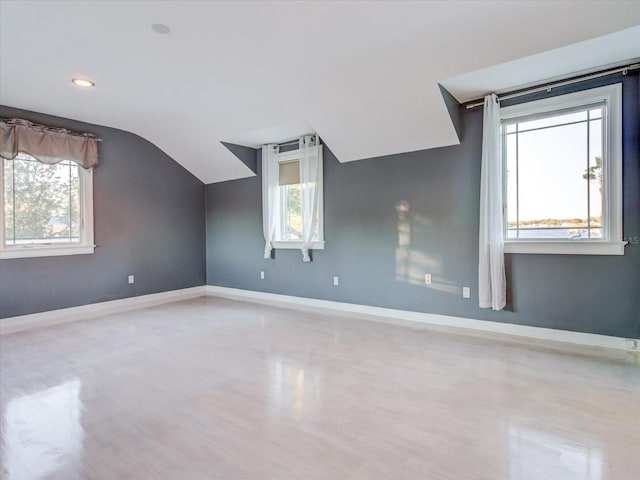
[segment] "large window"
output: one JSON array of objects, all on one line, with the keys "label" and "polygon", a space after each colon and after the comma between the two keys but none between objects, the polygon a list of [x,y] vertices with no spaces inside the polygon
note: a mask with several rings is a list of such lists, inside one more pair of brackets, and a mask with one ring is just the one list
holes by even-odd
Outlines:
[{"label": "large window", "polygon": [[1,206],[0,212],[1,220],[0,235],[1,239],[0,258],[12,258],[36,256],[64,255],[93,252],[92,197],[92,170],[83,168],[73,161],[64,161],[53,164],[46,164],[25,153],[20,153],[14,160],[2,159]]},{"label": "large window", "polygon": [[503,152],[505,251],[517,253],[556,253],[623,254],[621,206],[621,85],[617,84],[509,107],[501,108]]}]

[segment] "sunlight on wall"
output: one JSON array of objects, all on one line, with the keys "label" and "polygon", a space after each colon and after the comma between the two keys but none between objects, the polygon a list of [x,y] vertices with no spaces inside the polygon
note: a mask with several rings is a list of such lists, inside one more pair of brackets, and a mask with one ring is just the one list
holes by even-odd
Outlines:
[{"label": "sunlight on wall", "polygon": [[80,397],[81,384],[78,379],[44,390],[11,400],[8,404],[5,412],[3,433],[5,444],[3,451],[3,463],[8,472],[8,478],[23,478],[24,469],[28,468],[29,474],[35,478],[45,478],[63,466],[79,459],[83,447],[84,433],[80,421],[82,407]]},{"label": "sunlight on wall", "polygon": [[[459,296],[462,290],[454,283],[442,277],[443,267],[443,262],[440,256],[426,254],[420,251],[411,248],[412,224],[418,224],[424,227],[430,223],[427,217],[411,213],[409,201],[400,201],[396,207],[398,214],[397,228],[398,232],[398,245],[396,249],[395,276],[397,281],[403,282]],[[425,273],[430,273],[432,282],[430,286],[425,283]]]}]

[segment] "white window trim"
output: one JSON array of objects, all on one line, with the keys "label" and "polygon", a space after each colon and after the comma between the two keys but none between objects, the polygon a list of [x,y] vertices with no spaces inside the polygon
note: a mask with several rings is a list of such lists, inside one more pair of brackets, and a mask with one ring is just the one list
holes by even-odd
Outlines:
[{"label": "white window trim", "polygon": [[[318,236],[319,240],[311,242],[311,250],[324,250],[325,246],[324,233],[324,183],[323,146],[319,145],[315,148],[320,148],[319,154],[322,167],[320,173],[320,182],[321,186],[319,194],[319,202],[320,206],[318,212]],[[302,240],[276,240],[271,242],[272,247],[276,249],[301,249],[303,245]],[[300,154],[299,148],[285,152],[279,153],[277,157],[278,164],[299,160]],[[281,222],[283,222],[283,215],[280,215]],[[282,225],[279,230],[282,231]]]},{"label": "white window trim", "polygon": [[605,101],[607,105],[603,149],[605,160],[603,164],[605,182],[603,186],[605,193],[603,200],[603,213],[606,213],[605,239],[537,240],[504,239],[504,253],[609,255],[624,255],[624,246],[628,243],[622,240],[622,93],[622,84],[618,83],[536,101],[501,108],[501,120],[507,120],[526,115],[550,112],[557,110],[585,105],[598,101]]},{"label": "white window trim", "polygon": [[76,244],[62,244],[5,246],[4,229],[4,182],[0,180],[0,259],[8,259],[38,257],[61,256],[88,254],[93,254],[95,249],[94,240],[93,217],[93,169],[85,169],[79,166],[80,192],[80,219],[81,223],[80,236],[80,242]]},{"label": "white window trim", "polygon": [[[273,248],[280,249],[301,249],[303,245],[303,241],[293,240],[286,240],[284,241],[275,241],[271,242]],[[311,243],[311,250],[325,250],[325,241],[315,241]]]}]

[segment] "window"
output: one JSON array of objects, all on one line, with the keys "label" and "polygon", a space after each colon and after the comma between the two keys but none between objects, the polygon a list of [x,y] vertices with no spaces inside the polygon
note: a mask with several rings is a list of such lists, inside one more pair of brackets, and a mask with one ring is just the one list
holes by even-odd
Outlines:
[{"label": "window", "polygon": [[289,160],[290,161],[283,160],[279,161],[278,168],[279,173],[278,184],[279,202],[281,210],[281,224],[277,231],[276,239],[283,241],[301,241],[303,236],[302,225],[301,194],[299,168],[299,159]]},{"label": "window", "polygon": [[323,212],[323,147],[316,135],[305,135],[298,140],[298,149],[290,151],[279,151],[285,145],[262,145],[262,157],[263,231],[265,242],[264,259],[271,258],[272,248],[282,248],[301,249],[304,262],[311,261],[310,250],[324,249]]},{"label": "window", "polygon": [[505,252],[526,253],[624,254],[622,235],[621,84],[608,86],[517,105],[501,109],[503,157]]},{"label": "window", "polygon": [[[274,245],[277,248],[300,248],[303,241],[302,208],[302,191],[300,179],[300,171],[299,150],[277,154],[278,170],[278,205],[280,222],[277,227]],[[319,201],[318,220],[314,227],[312,248],[323,249],[324,245],[322,232],[323,218],[322,200]],[[322,174],[318,182],[312,183],[322,192]]]},{"label": "window", "polygon": [[25,153],[20,153],[12,160],[2,159],[2,181],[0,185],[1,218],[0,227],[0,258],[12,258],[80,254],[93,253],[92,190],[92,170],[83,168],[75,162],[66,160],[53,164],[46,164]]}]

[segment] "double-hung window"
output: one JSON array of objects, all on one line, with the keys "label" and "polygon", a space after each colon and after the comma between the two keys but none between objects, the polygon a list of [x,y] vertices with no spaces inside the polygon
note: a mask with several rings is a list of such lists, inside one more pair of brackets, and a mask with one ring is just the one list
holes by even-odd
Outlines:
[{"label": "double-hung window", "polygon": [[72,132],[66,129],[44,126],[22,119],[9,119],[1,118],[0,125],[0,259],[85,254],[94,252],[93,219],[93,167],[98,164],[98,139],[94,134]]},{"label": "double-hung window", "polygon": [[1,186],[1,239],[0,258],[10,258],[64,255],[93,252],[92,195],[92,170],[83,168],[74,162],[66,160],[55,164],[46,164],[27,154],[21,153],[12,160],[2,159],[3,172]]},{"label": "double-hung window", "polygon": [[504,195],[504,229],[505,252],[518,253],[617,254],[623,254],[622,229],[621,83],[537,101],[501,108]]}]

